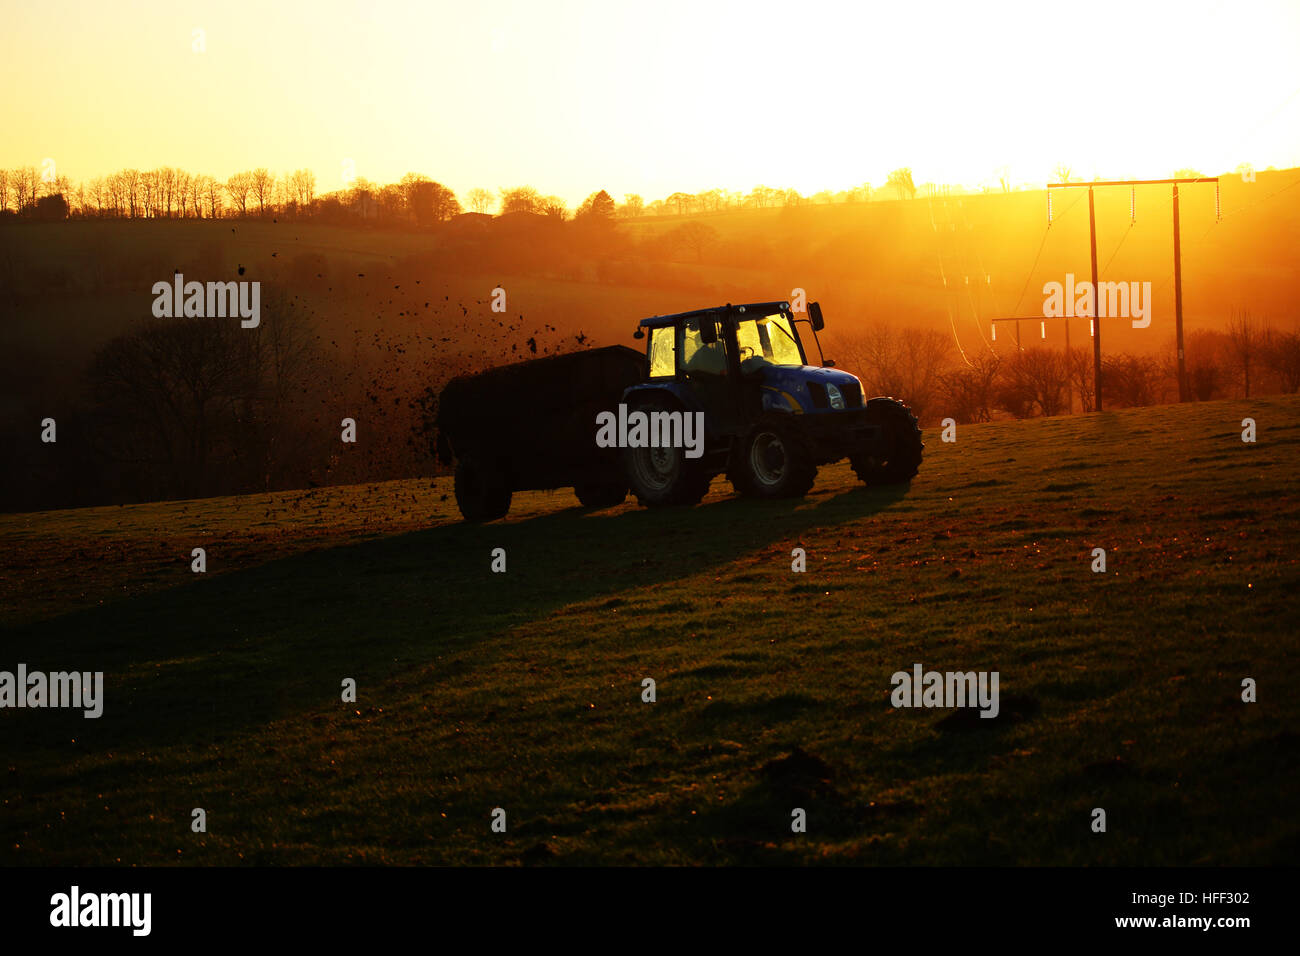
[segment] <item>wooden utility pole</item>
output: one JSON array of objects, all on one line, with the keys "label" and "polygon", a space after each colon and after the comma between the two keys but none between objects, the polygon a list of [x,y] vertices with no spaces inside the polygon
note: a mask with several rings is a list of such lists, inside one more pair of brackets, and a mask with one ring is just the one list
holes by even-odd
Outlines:
[{"label": "wooden utility pole", "polygon": [[1094,411],[1098,412],[1102,411],[1101,357],[1101,341],[1098,302],[1099,295],[1094,195],[1093,189],[1090,185],[1088,192],[1090,237],[1092,296],[1093,303],[1092,312],[1095,395]]},{"label": "wooden utility pole", "polygon": [[1182,306],[1179,192],[1178,184],[1174,182],[1172,189],[1173,247],[1174,259],[1175,309],[1178,389],[1180,403],[1187,402]]},{"label": "wooden utility pole", "polygon": [[[1068,317],[1064,320],[1066,372],[1068,377],[1071,375],[1070,368],[1071,370],[1072,357],[1070,341],[1069,322]],[[1071,380],[1067,379],[1068,384],[1066,389],[1067,413],[1073,414],[1073,384]]]}]

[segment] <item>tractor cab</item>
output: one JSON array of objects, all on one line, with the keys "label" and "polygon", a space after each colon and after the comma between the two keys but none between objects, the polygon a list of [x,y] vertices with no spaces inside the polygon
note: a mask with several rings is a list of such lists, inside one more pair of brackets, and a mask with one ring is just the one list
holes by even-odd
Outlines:
[{"label": "tractor cab", "polygon": [[822,359],[818,341],[819,366],[811,366],[797,325],[808,324],[814,337],[823,326],[820,304],[811,303],[808,318],[796,318],[787,300],[734,305],[642,319],[636,337],[648,336],[647,351],[650,381],[677,385],[671,390],[716,418],[717,431],[732,435],[766,411],[813,415],[862,407],[862,387],[855,376],[832,369],[833,364]]}]

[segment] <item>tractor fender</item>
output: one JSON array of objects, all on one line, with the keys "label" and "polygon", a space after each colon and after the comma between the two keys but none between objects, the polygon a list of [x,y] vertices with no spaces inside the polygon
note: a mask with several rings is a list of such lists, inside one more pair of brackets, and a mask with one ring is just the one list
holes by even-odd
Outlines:
[{"label": "tractor fender", "polygon": [[731,436],[721,435],[714,431],[714,421],[704,405],[681,383],[668,381],[639,384],[626,389],[621,400],[630,409],[640,401],[653,398],[665,403],[673,410],[680,410],[684,415],[697,416],[703,427],[706,457],[711,474],[717,474],[725,468],[725,460],[730,448]]},{"label": "tractor fender", "polygon": [[622,402],[630,407],[644,399],[652,397],[668,400],[684,411],[703,411],[687,392],[674,382],[636,384],[626,389],[622,396]]}]

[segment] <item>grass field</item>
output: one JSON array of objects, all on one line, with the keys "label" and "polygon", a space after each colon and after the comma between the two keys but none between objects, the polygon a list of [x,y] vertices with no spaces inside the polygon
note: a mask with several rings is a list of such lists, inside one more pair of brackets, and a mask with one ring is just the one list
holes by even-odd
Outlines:
[{"label": "grass field", "polygon": [[[588,513],[566,492],[519,494],[507,520],[478,528],[460,524],[446,479],[114,508],[0,516],[0,668],[104,670],[107,702],[98,721],[68,711],[0,710],[2,862],[9,864],[516,864],[1243,864],[1293,862],[1300,848],[1297,660],[1300,400],[1294,396],[963,427],[951,445],[927,432],[927,459],[910,490],[863,490],[845,464],[824,468],[809,498],[781,504],[737,500],[720,478],[701,507],[651,512],[630,505]],[[929,670],[998,670],[1000,718],[955,720],[951,711],[891,708],[890,675],[919,661]],[[207,548],[208,574],[189,572],[191,547]],[[807,809],[808,833],[789,832],[793,807]],[[341,680],[357,680],[358,704],[340,702]],[[1258,680],[1259,703],[1241,702],[1244,677]],[[491,549],[506,549],[507,573],[489,571]],[[1257,419],[1258,443],[1241,442],[1244,416]],[[194,807],[207,810],[208,833],[190,832]],[[1107,833],[1090,830],[1092,808],[1107,810]],[[807,572],[791,572],[793,547],[807,549]],[[507,833],[489,830],[494,807],[507,811]],[[1095,547],[1107,549],[1107,574],[1091,572]],[[641,702],[643,678],[657,681],[657,703]]]}]

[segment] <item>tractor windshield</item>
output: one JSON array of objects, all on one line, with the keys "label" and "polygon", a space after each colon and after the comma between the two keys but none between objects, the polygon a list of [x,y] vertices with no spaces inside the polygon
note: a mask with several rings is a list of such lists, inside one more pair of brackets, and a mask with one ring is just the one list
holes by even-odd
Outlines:
[{"label": "tractor windshield", "polygon": [[674,360],[675,356],[674,339],[674,330],[672,326],[651,329],[649,353],[650,377],[670,377],[675,373]]},{"label": "tractor windshield", "polygon": [[737,338],[742,366],[746,371],[758,364],[797,366],[806,364],[795,332],[787,316],[780,312],[759,318],[742,320],[737,325]]}]

